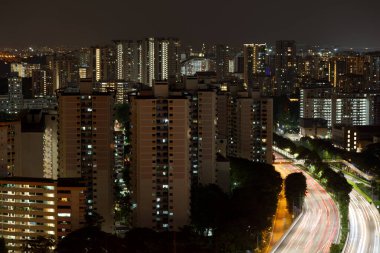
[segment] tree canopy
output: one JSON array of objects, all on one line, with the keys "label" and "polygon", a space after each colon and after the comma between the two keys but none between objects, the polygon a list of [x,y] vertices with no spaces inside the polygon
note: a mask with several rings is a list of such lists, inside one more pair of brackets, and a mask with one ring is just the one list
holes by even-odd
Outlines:
[{"label": "tree canopy", "polygon": [[293,173],[288,175],[285,180],[285,194],[290,212],[294,212],[293,206],[299,209],[302,209],[302,207],[307,188],[306,177],[301,172],[299,173]]},{"label": "tree canopy", "polygon": [[6,245],[5,239],[2,237],[0,237],[0,253],[7,253],[8,251]]},{"label": "tree canopy", "polygon": [[128,252],[126,247],[122,240],[111,234],[100,231],[100,229],[96,227],[86,227],[81,229],[80,229],[73,232],[68,235],[59,242],[56,251],[58,253],[93,253],[108,252],[119,253]]}]

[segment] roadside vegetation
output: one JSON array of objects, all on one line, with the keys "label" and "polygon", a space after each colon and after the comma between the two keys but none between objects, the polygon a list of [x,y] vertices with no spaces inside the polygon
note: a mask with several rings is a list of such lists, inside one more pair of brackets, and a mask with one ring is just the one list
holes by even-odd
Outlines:
[{"label": "roadside vegetation", "polygon": [[285,195],[287,200],[288,206],[288,210],[292,213],[296,213],[301,211],[302,209],[307,188],[306,177],[301,173],[292,173],[287,176],[284,183],[285,183]]},{"label": "roadside vegetation", "polygon": [[340,222],[341,226],[341,232],[339,244],[335,245],[332,245],[332,250],[336,249],[341,251],[343,249],[347,236],[349,228],[348,219],[348,211],[350,198],[349,197],[352,187],[345,178],[342,172],[335,172],[327,163],[323,162],[323,156],[325,155],[332,156],[336,154],[332,153],[324,154],[325,153],[322,145],[319,146],[319,149],[311,149],[310,147],[311,143],[308,143],[308,139],[304,139],[297,143],[292,142],[291,140],[278,135],[274,133],[274,144],[281,149],[285,150],[293,155],[298,159],[301,159],[305,161],[305,168],[331,195],[337,204],[340,212],[341,220]]}]

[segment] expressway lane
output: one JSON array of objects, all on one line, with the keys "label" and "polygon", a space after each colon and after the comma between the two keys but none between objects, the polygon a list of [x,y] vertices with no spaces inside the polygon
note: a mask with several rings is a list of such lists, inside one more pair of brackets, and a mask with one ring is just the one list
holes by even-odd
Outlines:
[{"label": "expressway lane", "polygon": [[[308,192],[305,199],[303,214],[298,221],[283,237],[273,248],[271,252],[279,252],[296,253],[305,252],[309,253],[318,252],[329,252],[331,244],[337,242],[340,227],[339,220],[339,213],[336,205],[328,193],[310,176],[306,173],[303,172],[307,179]],[[291,164],[276,164],[275,167],[280,173],[299,172],[302,171]]]},{"label": "expressway lane", "polygon": [[380,252],[380,215],[374,206],[369,204],[357,191],[353,190],[350,194],[349,216],[350,224],[350,231],[347,243],[345,248],[343,252],[348,253],[376,253]]}]

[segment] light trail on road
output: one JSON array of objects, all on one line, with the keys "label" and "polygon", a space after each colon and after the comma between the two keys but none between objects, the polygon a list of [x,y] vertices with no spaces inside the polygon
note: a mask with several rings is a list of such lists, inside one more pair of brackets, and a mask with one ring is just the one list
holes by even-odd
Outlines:
[{"label": "light trail on road", "polygon": [[350,226],[350,230],[347,243],[343,253],[376,253],[380,252],[380,215],[377,209],[372,205],[370,205],[366,199],[360,195],[357,191],[353,190],[350,194],[349,216]]},{"label": "light trail on road", "polygon": [[[282,253],[282,252],[293,253],[308,252],[306,253],[321,252],[329,253],[331,244],[337,242],[339,234],[340,222],[338,209],[335,203],[327,192],[310,176],[304,172],[303,173],[307,180],[307,190],[308,192],[305,197],[305,201],[303,209],[303,214],[295,225],[290,229],[273,249],[271,252]],[[275,164],[276,170],[283,173],[303,172],[291,164]]]}]

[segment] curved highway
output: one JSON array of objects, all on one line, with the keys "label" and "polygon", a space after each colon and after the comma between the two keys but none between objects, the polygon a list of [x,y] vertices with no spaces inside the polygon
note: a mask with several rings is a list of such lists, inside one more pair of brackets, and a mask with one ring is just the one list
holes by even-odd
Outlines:
[{"label": "curved highway", "polygon": [[369,204],[367,200],[362,197],[357,191],[353,190],[350,194],[349,216],[350,224],[350,231],[347,242],[346,246],[344,249],[343,253],[376,253],[380,252],[380,215],[378,211],[374,206]]},{"label": "curved highway", "polygon": [[[307,186],[308,192],[305,199],[303,214],[294,225],[273,248],[271,252],[282,253],[282,252],[293,253],[298,253],[303,252],[312,253],[323,252],[328,253],[330,249],[331,244],[337,242],[338,240],[340,226],[339,221],[339,214],[338,209],[331,197],[313,178],[306,173],[304,173],[307,179]],[[300,172],[300,170],[291,164],[276,164],[275,166],[278,171],[284,170],[288,173],[296,172]]]}]

